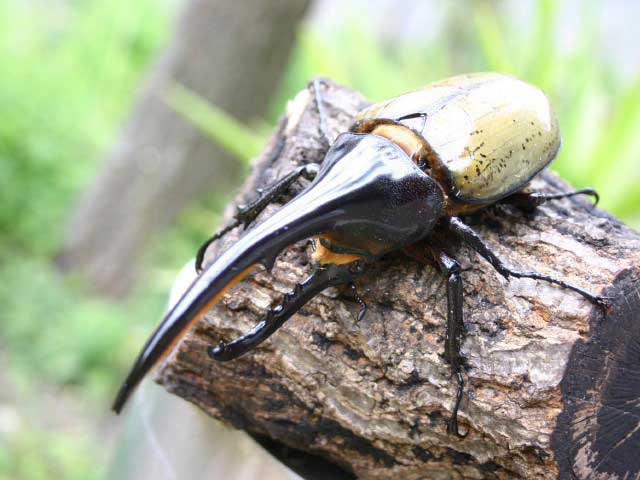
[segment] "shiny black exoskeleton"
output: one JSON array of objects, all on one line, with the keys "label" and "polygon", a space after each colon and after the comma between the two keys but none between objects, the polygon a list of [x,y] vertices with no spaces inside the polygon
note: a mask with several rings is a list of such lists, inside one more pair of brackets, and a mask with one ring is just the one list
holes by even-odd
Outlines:
[{"label": "shiny black exoskeleton", "polygon": [[[504,198],[480,201],[484,181],[491,192],[497,189],[485,180],[469,181],[462,171],[461,181],[456,184],[456,172],[446,160],[428,139],[429,104],[416,113],[405,113],[392,118],[366,118],[355,123],[351,131],[340,135],[329,148],[321,166],[312,164],[299,167],[265,190],[255,202],[240,209],[234,222],[204,244],[197,256],[197,267],[201,269],[206,247],[233,227],[250,224],[267,205],[286,191],[300,176],[313,180],[310,185],[270,217],[246,231],[240,239],[208,265],[194,283],[162,321],[142,351],[117,396],[113,408],[118,413],[135,387],[151,368],[166,354],[189,325],[204,311],[220,299],[225,291],[260,264],[270,270],[279,252],[293,243],[313,236],[316,240],[313,274],[282,299],[281,304],[269,310],[261,322],[240,338],[208,349],[209,356],[218,361],[229,361],[247,352],[266,339],[309,300],[329,286],[352,285],[370,262],[389,252],[400,250],[421,262],[435,263],[448,277],[448,315],[445,355],[459,384],[448,431],[458,435],[457,413],[463,393],[462,360],[460,354],[460,338],[462,327],[462,286],[459,264],[446,253],[433,229],[440,229],[460,239],[490,262],[503,276],[544,280],[572,290],[600,305],[606,305],[606,299],[555,278],[535,273],[514,270],[503,264],[472,229],[463,223],[459,216],[500,200],[528,207],[538,206],[548,200],[580,194],[596,194],[593,190],[587,189],[556,195],[522,192],[522,188],[550,159],[539,157],[527,175],[508,187]],[[497,80],[474,77],[470,91]],[[318,81],[315,87],[322,128],[324,124]],[[417,120],[423,123],[421,132],[403,122]],[[482,165],[485,158],[478,157],[478,163]]]}]

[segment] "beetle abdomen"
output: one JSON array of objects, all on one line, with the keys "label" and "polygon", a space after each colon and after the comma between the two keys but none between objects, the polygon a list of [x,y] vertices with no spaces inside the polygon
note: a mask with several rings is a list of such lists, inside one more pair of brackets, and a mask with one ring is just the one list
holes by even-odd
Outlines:
[{"label": "beetle abdomen", "polygon": [[478,73],[453,77],[374,105],[360,112],[356,117],[355,130],[364,127],[370,131],[382,119],[394,120],[411,128],[424,139],[426,148],[439,163],[438,168],[447,178],[440,179],[448,185],[442,185],[454,199],[475,204],[491,203],[507,196],[525,186],[534,176],[554,159],[560,147],[560,136],[556,117],[545,94],[537,88],[510,76],[494,73]]}]

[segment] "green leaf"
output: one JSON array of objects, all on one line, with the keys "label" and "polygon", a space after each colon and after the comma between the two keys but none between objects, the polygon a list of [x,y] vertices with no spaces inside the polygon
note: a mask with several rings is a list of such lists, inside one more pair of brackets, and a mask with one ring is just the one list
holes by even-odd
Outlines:
[{"label": "green leaf", "polygon": [[264,140],[250,128],[245,126],[221,109],[211,104],[195,93],[182,85],[175,83],[171,88],[165,98],[166,103],[187,120],[206,134],[226,151],[246,163],[260,152]]}]

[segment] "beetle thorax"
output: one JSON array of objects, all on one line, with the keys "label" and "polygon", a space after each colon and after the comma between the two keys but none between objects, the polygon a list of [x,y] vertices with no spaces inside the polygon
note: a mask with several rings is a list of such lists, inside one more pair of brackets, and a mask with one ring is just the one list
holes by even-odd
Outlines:
[{"label": "beetle thorax", "polygon": [[389,124],[383,124],[376,127],[371,133],[375,135],[381,136],[390,140],[400,147],[409,157],[414,163],[418,164],[423,152],[424,140],[414,132],[407,128],[399,125]]},{"label": "beetle thorax", "polygon": [[329,242],[343,253],[362,251],[375,256],[405,247],[428,234],[442,214],[442,191],[432,178],[417,167],[399,145],[377,135],[348,133],[340,136],[328,152],[317,178],[297,199],[301,204],[310,205],[317,203],[313,215],[329,215],[334,219],[330,229],[321,232]]}]

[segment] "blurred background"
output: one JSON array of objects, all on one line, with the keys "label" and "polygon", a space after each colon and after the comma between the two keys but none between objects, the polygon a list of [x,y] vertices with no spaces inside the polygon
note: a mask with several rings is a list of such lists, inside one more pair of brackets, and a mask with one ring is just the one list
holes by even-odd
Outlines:
[{"label": "blurred background", "polygon": [[315,75],[327,76],[377,101],[453,74],[490,70],[514,74],[546,90],[557,110],[563,135],[562,153],[552,167],[576,187],[594,185],[601,194],[601,206],[636,228],[640,227],[640,55],[637,34],[640,3],[623,1],[497,0],[492,1],[294,0],[258,0],[251,2],[215,0],[0,0],[0,479],[83,479],[126,478],[113,472],[114,451],[122,448],[124,423],[109,411],[113,394],[143,342],[162,315],[175,276],[219,222],[221,211],[247,172],[250,159],[257,154],[288,100]]}]

